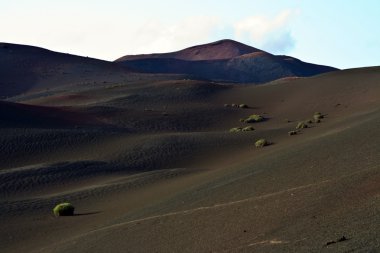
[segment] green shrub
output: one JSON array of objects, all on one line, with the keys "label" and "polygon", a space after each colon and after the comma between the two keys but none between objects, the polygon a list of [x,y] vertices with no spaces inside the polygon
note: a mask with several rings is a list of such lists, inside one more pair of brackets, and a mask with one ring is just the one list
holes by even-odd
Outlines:
[{"label": "green shrub", "polygon": [[243,132],[250,131],[254,131],[255,130],[254,127],[250,126],[246,127],[245,126],[242,130]]},{"label": "green shrub", "polygon": [[228,131],[232,133],[239,132],[240,132],[244,129],[240,127],[234,127],[236,128],[232,128]]},{"label": "green shrub", "polygon": [[229,132],[233,133],[240,132],[245,132],[252,131],[256,130],[251,126],[247,126],[249,127],[235,127],[230,129]]},{"label": "green shrub", "polygon": [[239,107],[240,108],[244,108],[242,109],[247,108],[248,108],[248,105],[244,104],[240,104]]},{"label": "green shrub", "polygon": [[269,144],[266,139],[260,139],[255,142],[255,147],[257,148],[261,148],[265,146],[269,145]]},{"label": "green shrub", "polygon": [[313,117],[315,122],[317,122],[319,119],[319,121],[325,117],[319,112],[315,112],[317,113],[314,113]]},{"label": "green shrub", "polygon": [[73,205],[69,203],[62,203],[57,205],[56,205],[53,210],[54,215],[57,216],[73,216],[74,214],[74,209],[75,209]]},{"label": "green shrub", "polygon": [[230,105],[228,104],[224,104],[224,107],[230,107]]},{"label": "green shrub", "polygon": [[312,124],[313,122],[314,121],[310,119],[305,122],[308,124]]},{"label": "green shrub", "polygon": [[296,129],[301,129],[308,128],[308,125],[304,122],[299,122],[296,127]]},{"label": "green shrub", "polygon": [[298,131],[289,131],[288,134],[290,136],[297,135],[298,133]]},{"label": "green shrub", "polygon": [[255,114],[251,115],[243,121],[246,123],[254,123],[264,121],[264,117],[260,115]]}]

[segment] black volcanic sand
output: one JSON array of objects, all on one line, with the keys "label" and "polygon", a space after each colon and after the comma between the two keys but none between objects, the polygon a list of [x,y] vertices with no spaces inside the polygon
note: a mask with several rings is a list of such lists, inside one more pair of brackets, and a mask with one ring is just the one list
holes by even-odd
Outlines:
[{"label": "black volcanic sand", "polygon": [[[190,80],[173,80],[168,76],[158,81],[140,79],[93,86],[74,85],[64,89],[56,88],[31,92],[0,102],[0,205],[1,217],[0,240],[1,252],[353,252],[377,252],[380,248],[380,148],[378,144],[380,119],[380,68],[363,68],[330,73],[310,78],[283,79],[261,86],[249,86]],[[53,205],[67,200],[76,207],[75,216],[55,218],[52,213]],[[301,121],[312,119],[315,112],[320,112],[325,116],[320,123],[312,123],[293,137],[287,135]],[[238,121],[252,114],[262,114],[266,120],[256,124],[246,124]],[[251,132],[229,133],[229,128],[249,126],[256,128]],[[255,140],[267,138],[272,144],[260,149],[254,147]],[[223,104],[248,104],[248,109],[240,109]]]}]

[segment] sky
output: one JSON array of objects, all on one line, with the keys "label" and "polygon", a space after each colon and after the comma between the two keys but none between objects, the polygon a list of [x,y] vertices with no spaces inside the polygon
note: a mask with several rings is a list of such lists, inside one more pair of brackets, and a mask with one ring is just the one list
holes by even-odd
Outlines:
[{"label": "sky", "polygon": [[128,54],[154,53],[176,51],[187,47],[224,39],[232,39],[275,54],[286,54],[308,62],[332,66],[344,69],[349,68],[380,65],[380,0],[236,0],[106,0],[0,0],[0,41],[5,42],[38,46],[56,51],[108,60],[113,60]]}]

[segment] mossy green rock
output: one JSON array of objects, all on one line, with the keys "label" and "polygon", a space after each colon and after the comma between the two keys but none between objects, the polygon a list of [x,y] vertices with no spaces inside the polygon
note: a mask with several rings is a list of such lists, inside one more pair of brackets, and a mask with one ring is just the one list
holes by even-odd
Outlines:
[{"label": "mossy green rock", "polygon": [[57,205],[56,205],[53,210],[53,212],[55,216],[73,216],[74,214],[74,206],[70,203],[62,203]]}]

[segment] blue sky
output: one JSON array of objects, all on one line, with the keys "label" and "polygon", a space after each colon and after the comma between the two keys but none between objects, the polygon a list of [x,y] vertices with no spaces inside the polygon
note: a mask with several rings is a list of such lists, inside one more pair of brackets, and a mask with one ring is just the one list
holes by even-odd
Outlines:
[{"label": "blue sky", "polygon": [[159,1],[147,0],[21,0],[0,0],[0,41],[40,46],[52,50],[109,60],[113,60],[126,54],[133,54],[174,51],[198,44],[229,38],[239,41],[275,54],[287,54],[309,62],[345,68],[380,65],[380,0],[347,1],[341,0],[234,0],[163,0]]}]

